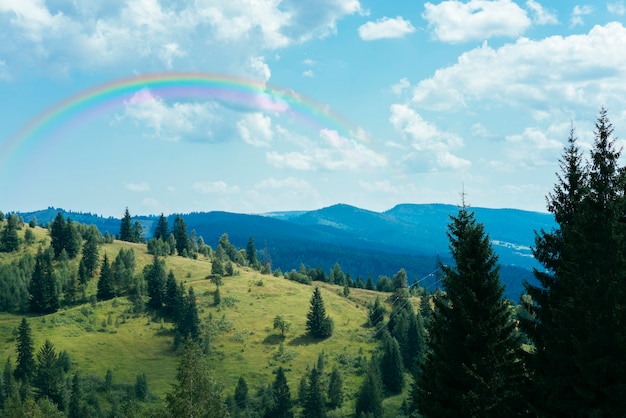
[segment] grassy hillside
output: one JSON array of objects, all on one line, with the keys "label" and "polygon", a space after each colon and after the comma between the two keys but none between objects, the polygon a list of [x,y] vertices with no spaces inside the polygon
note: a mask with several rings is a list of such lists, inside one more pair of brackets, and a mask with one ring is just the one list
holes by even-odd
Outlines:
[{"label": "grassy hillside", "polygon": [[[211,265],[207,259],[194,260],[180,257],[167,257],[166,262],[167,270],[172,269],[177,279],[194,288],[203,331],[210,336],[209,362],[226,394],[232,394],[240,376],[246,378],[252,396],[258,387],[273,382],[272,371],[280,365],[284,366],[293,398],[297,397],[298,384],[307,367],[315,365],[321,352],[325,355],[325,370],[328,374],[336,364],[342,372],[347,401],[339,415],[345,416],[353,413],[353,398],[361,382],[361,369],[376,348],[373,329],[365,327],[367,320],[367,304],[372,302],[380,293],[353,288],[348,298],[343,297],[342,288],[324,283],[315,283],[312,287],[239,267],[238,275],[224,278],[220,291],[222,304],[214,306],[215,285],[204,278],[210,273]],[[115,382],[134,383],[137,374],[146,373],[150,392],[161,398],[169,389],[175,375],[177,360],[172,349],[173,325],[152,314],[129,314],[130,302],[124,297],[108,301],[82,304],[44,316],[27,316],[33,330],[36,351],[47,338],[60,350],[67,350],[71,357],[74,370],[103,377],[111,369]],[[314,285],[321,288],[327,312],[334,320],[335,331],[332,337],[321,341],[306,337],[305,322]],[[10,356],[15,359],[14,332],[23,316],[0,313],[0,361]],[[100,257],[106,253],[111,261],[122,248],[133,248],[137,263],[136,273],[153,260],[143,245],[117,241],[100,247]],[[273,318],[279,314],[292,323],[283,340],[273,326]],[[403,397],[399,396],[386,400],[386,409],[391,416],[395,416]],[[49,242],[46,229],[36,228],[37,242]],[[0,262],[8,262],[18,254],[0,254]],[[88,296],[95,294],[97,278],[89,283]],[[37,244],[33,244],[24,251],[36,252]]]}]

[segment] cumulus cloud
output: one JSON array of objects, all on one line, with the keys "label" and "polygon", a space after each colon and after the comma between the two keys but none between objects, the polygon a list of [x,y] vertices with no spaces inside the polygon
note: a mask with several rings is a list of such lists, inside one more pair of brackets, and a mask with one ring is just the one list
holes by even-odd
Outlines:
[{"label": "cumulus cloud", "polygon": [[237,128],[242,139],[247,143],[256,147],[265,147],[269,145],[273,138],[274,133],[272,129],[272,122],[271,118],[259,112],[244,115],[242,119],[237,122]]},{"label": "cumulus cloud", "polygon": [[539,25],[554,24],[558,24],[558,19],[555,12],[545,9],[541,4],[534,0],[528,0],[526,3],[526,7],[531,11],[533,23]]},{"label": "cumulus cloud", "polygon": [[311,78],[314,77],[314,73],[313,71],[309,69],[310,70],[306,70],[302,73],[303,75],[303,76]]},{"label": "cumulus cloud", "polygon": [[192,189],[198,193],[203,194],[231,194],[238,193],[241,189],[235,185],[229,185],[223,181],[197,181],[192,185]]},{"label": "cumulus cloud", "polygon": [[301,138],[301,151],[280,152],[272,151],[266,153],[266,159],[271,165],[281,168],[290,168],[304,171],[327,170],[342,170],[353,171],[364,168],[379,168],[387,166],[388,162],[386,156],[373,150],[365,145],[353,139],[342,136],[336,130],[322,129],[319,134],[320,142],[316,142]]},{"label": "cumulus cloud", "polygon": [[143,89],[132,96],[125,104],[124,112],[120,119],[127,119],[144,126],[150,130],[149,136],[171,141],[178,141],[182,139],[199,140],[208,140],[213,139],[212,124],[219,121],[215,116],[215,105],[210,103],[178,103],[168,104],[162,98],[155,96],[147,89]]},{"label": "cumulus cloud", "polygon": [[463,139],[456,134],[440,130],[437,126],[423,119],[421,115],[407,105],[403,104],[392,104],[391,111],[390,121],[393,126],[409,143],[414,152],[408,153],[406,157],[412,159],[419,158],[428,162],[441,169],[451,169],[455,170],[467,168],[471,165],[470,161],[458,157],[452,154],[451,150],[458,149],[463,146]]},{"label": "cumulus cloud", "polygon": [[626,96],[626,85],[622,82],[626,76],[626,56],[622,52],[626,47],[626,29],[619,23],[614,22],[601,26],[594,26],[588,34],[565,36],[554,36],[535,41],[523,38],[494,50],[487,43],[462,54],[454,65],[439,69],[431,78],[422,79],[413,90],[413,105],[434,110],[456,110],[477,106],[500,104],[522,108],[537,114],[549,107],[571,104],[596,107],[602,103],[606,105],[613,103],[623,104]]},{"label": "cumulus cloud", "polygon": [[146,192],[150,190],[150,185],[146,182],[141,182],[139,183],[127,183],[126,186],[127,189],[134,192]]},{"label": "cumulus cloud", "polygon": [[409,20],[404,20],[404,17],[399,16],[395,18],[384,17],[373,22],[368,22],[362,25],[358,28],[358,32],[361,39],[368,41],[392,38],[402,38],[406,35],[414,32],[415,29]]},{"label": "cumulus cloud", "polygon": [[620,16],[624,16],[626,13],[626,7],[623,0],[616,2],[607,4],[607,9],[609,13],[614,14]]},{"label": "cumulus cloud", "polygon": [[570,21],[570,27],[580,26],[584,24],[584,16],[591,14],[594,10],[591,5],[576,5],[573,10],[571,14]]},{"label": "cumulus cloud", "polygon": [[466,3],[458,1],[443,1],[436,5],[428,2],[424,4],[425,10],[421,16],[426,20],[434,38],[443,42],[460,43],[469,41],[484,40],[493,37],[516,37],[520,35],[531,25],[531,21],[527,15],[526,11],[510,0],[471,0]]},{"label": "cumulus cloud", "polygon": [[391,90],[394,94],[399,95],[403,94],[406,90],[410,88],[410,84],[409,80],[405,77],[406,78],[403,78],[397,83],[391,86]]},{"label": "cumulus cloud", "polygon": [[[507,143],[506,154],[506,163],[500,166],[509,169],[515,169],[553,165],[553,162],[558,159],[563,147],[563,143],[555,138],[567,138],[570,125],[566,123],[560,123],[551,125],[546,128],[530,127],[525,128],[523,132],[519,134],[507,135],[505,139]],[[493,165],[498,166],[499,162]]]},{"label": "cumulus cloud", "polygon": [[6,37],[0,46],[0,53],[10,53],[6,62],[38,68],[65,73],[80,71],[136,70],[137,66],[154,70],[197,67],[208,63],[224,72],[259,77],[267,80],[271,74],[262,57],[265,51],[273,51],[315,38],[325,37],[335,32],[337,22],[346,16],[362,12],[359,0],[323,0],[318,7],[310,7],[309,3],[292,0],[226,0],[186,2],[181,3],[162,0],[90,1],[79,0],[51,5],[49,0],[5,0],[0,3],[0,21],[6,28]]}]

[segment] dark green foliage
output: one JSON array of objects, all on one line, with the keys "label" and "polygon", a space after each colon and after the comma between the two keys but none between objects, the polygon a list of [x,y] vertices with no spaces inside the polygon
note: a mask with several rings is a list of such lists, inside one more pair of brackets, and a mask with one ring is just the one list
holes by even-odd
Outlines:
[{"label": "dark green foliage", "polygon": [[149,253],[155,256],[164,257],[171,255],[171,250],[170,246],[167,241],[164,241],[160,238],[156,239],[152,239],[147,242],[147,249]]},{"label": "dark green foliage", "polygon": [[82,394],[82,390],[80,382],[79,374],[80,373],[76,372],[73,377],[72,382],[70,398],[68,406],[68,418],[81,418],[81,413],[80,402]]},{"label": "dark green foliage", "polygon": [[391,394],[399,394],[404,387],[404,369],[402,355],[400,351],[400,347],[396,339],[388,333],[386,331],[383,335],[383,348],[382,355],[380,359],[380,369],[381,381],[386,391]]},{"label": "dark green foliage", "polygon": [[0,263],[0,311],[11,312],[23,312],[28,310],[29,304],[29,289],[35,262],[35,258],[30,254],[26,253],[20,258],[9,263]]},{"label": "dark green foliage", "polygon": [[308,334],[316,338],[326,338],[332,335],[333,329],[333,324],[332,319],[328,316],[326,314],[324,303],[319,287],[315,287],[310,303],[310,309],[307,315],[306,327]]},{"label": "dark green foliage", "polygon": [[221,297],[219,287],[217,287],[214,293],[214,304],[215,306],[219,306],[221,302]]},{"label": "dark green foliage", "polygon": [[129,242],[133,242],[133,237],[132,222],[130,213],[128,207],[126,207],[125,212],[120,224],[120,228],[118,236],[120,240]]},{"label": "dark green foliage", "polygon": [[132,229],[132,242],[140,243],[145,242],[144,238],[143,237],[143,228],[140,222],[136,220],[133,224]]},{"label": "dark green foliage", "polygon": [[250,237],[246,248],[246,256],[248,264],[253,267],[258,267],[258,260],[257,251],[255,246],[253,237]]},{"label": "dark green foliage", "polygon": [[344,398],[343,387],[343,380],[339,370],[337,366],[335,366],[332,371],[330,375],[327,396],[329,409],[334,409],[339,408],[342,406]]},{"label": "dark green foliage", "polygon": [[375,288],[375,286],[373,280],[371,276],[368,276],[368,277],[367,281],[365,285],[365,289],[370,290],[374,290]]},{"label": "dark green foliage", "polygon": [[382,387],[378,367],[373,360],[367,368],[363,381],[357,395],[355,408],[356,416],[358,417],[365,416],[382,417],[383,413],[382,401],[383,401]]},{"label": "dark green foliage", "polygon": [[271,402],[265,414],[265,418],[293,418],[292,404],[290,392],[283,367],[279,367],[275,372],[276,376],[271,388]]},{"label": "dark green foliage", "polygon": [[17,363],[14,372],[14,377],[22,382],[27,384],[31,382],[35,372],[36,366],[34,356],[34,345],[31,328],[26,319],[27,318],[23,318],[18,328],[17,343]]},{"label": "dark green foliage", "polygon": [[381,304],[379,296],[377,296],[373,305],[369,307],[368,312],[368,319],[369,325],[373,327],[377,325],[384,320],[384,316],[386,312],[386,308]]},{"label": "dark green foliage", "polygon": [[391,280],[386,276],[380,276],[376,284],[376,289],[380,292],[391,292],[394,290],[393,287]]},{"label": "dark green foliage", "polygon": [[321,372],[315,367],[308,373],[308,382],[305,399],[302,405],[302,418],[322,418],[326,417],[326,412],[324,396],[321,381]]},{"label": "dark green foliage", "polygon": [[115,296],[113,280],[114,280],[113,272],[106,253],[105,252],[100,272],[100,276],[97,285],[97,298],[100,300],[107,300],[112,298]]},{"label": "dark green foliage", "polygon": [[154,256],[153,263],[145,266],[143,270],[143,273],[147,288],[147,292],[149,299],[148,306],[155,309],[159,309],[164,305],[166,276],[165,269],[165,265],[164,261]]},{"label": "dark green foliage", "polygon": [[144,372],[136,376],[135,391],[135,396],[138,400],[142,401],[146,400],[149,392],[147,378]]},{"label": "dark green foliage", "polygon": [[441,266],[444,273],[443,282],[446,292],[435,298],[436,309],[431,323],[430,334],[430,349],[423,364],[417,392],[417,408],[424,417],[481,416],[486,417],[516,416],[524,413],[525,406],[521,399],[522,383],[521,378],[520,343],[514,332],[514,326],[499,278],[497,259],[483,225],[476,221],[473,213],[464,205],[449,225],[448,235],[455,266]]},{"label": "dark green foliage", "polygon": [[135,267],[136,264],[134,252],[132,248],[127,250],[121,248],[111,267],[113,274],[113,287],[116,295],[121,295],[126,294],[133,284]]},{"label": "dark green foliage", "polygon": [[165,217],[162,212],[157,222],[157,225],[154,231],[153,238],[157,240],[159,239],[166,243],[170,233],[168,222],[166,217]]},{"label": "dark green foliage", "polygon": [[234,399],[238,408],[243,410],[247,409],[249,400],[248,391],[248,386],[244,378],[240,377],[236,386],[234,394]]},{"label": "dark green foliage", "polygon": [[200,326],[195,295],[192,287],[189,287],[187,301],[185,305],[185,312],[183,321],[178,326],[180,332],[183,337],[187,337],[195,341],[199,341],[200,337]]},{"label": "dark green foliage", "polygon": [[62,213],[59,211],[57,215],[50,226],[51,245],[53,249],[55,258],[59,258],[64,250],[69,258],[72,259],[76,257],[80,251],[81,241],[81,235],[74,223],[68,218],[67,221],[64,219]]},{"label": "dark green foliage", "polygon": [[180,359],[174,384],[171,391],[166,394],[167,412],[173,417],[223,418],[229,415],[212,373],[204,359],[199,344],[187,339],[181,348]]},{"label": "dark green foliage", "polygon": [[546,270],[535,272],[540,286],[526,285],[533,302],[525,306],[531,315],[523,318],[522,327],[537,348],[527,361],[533,373],[533,391],[531,397],[537,416],[623,416],[626,412],[626,399],[623,389],[626,385],[626,335],[623,331],[626,321],[626,310],[622,307],[626,296],[626,261],[624,246],[626,235],[624,187],[626,183],[624,167],[619,166],[621,152],[613,136],[613,129],[605,109],[601,109],[595,125],[594,139],[588,162],[584,161],[572,128],[560,162],[561,173],[557,175],[557,182],[552,193],[547,196],[548,210],[553,214],[558,225],[556,230],[537,232],[534,255]]},{"label": "dark green foliage", "polygon": [[339,264],[335,262],[333,269],[330,274],[329,276],[329,280],[333,283],[339,285],[343,285],[345,280],[345,276]]},{"label": "dark green foliage", "polygon": [[65,385],[64,374],[59,364],[57,355],[53,344],[47,339],[37,354],[37,365],[33,381],[33,385],[38,399],[47,398],[54,402],[60,410],[65,410]]},{"label": "dark green foliage", "polygon": [[99,265],[99,258],[98,239],[95,234],[91,233],[92,234],[88,234],[84,245],[82,251],[82,257],[81,261],[84,267],[84,274],[86,278],[93,278],[97,269]]},{"label": "dark green foliage", "polygon": [[189,251],[189,242],[186,223],[181,217],[177,215],[174,221],[174,224],[172,232],[176,242],[176,246],[175,247],[178,253],[181,257]]},{"label": "dark green foliage", "polygon": [[216,251],[220,251],[220,247],[221,248],[226,257],[231,261],[236,261],[237,255],[237,251],[235,246],[229,242],[228,236],[229,235],[225,233],[220,236],[218,244]]},{"label": "dark green foliage", "polygon": [[14,379],[14,372],[12,368],[12,365],[10,357],[8,357],[3,370],[2,379],[3,392],[6,400],[8,400],[16,391],[16,387]]},{"label": "dark green foliage", "polygon": [[19,240],[17,232],[18,228],[18,216],[15,214],[9,214],[6,224],[0,233],[0,252],[11,252],[19,250]]},{"label": "dark green foliage", "polygon": [[39,249],[35,259],[35,263],[29,287],[30,299],[30,309],[32,312],[45,314],[57,311],[59,307],[59,301],[58,288],[53,269],[52,251],[49,246],[48,250],[43,251]]}]

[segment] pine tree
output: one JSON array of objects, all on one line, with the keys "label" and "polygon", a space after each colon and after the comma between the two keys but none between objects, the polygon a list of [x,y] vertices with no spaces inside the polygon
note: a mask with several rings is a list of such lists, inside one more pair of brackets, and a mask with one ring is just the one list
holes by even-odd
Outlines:
[{"label": "pine tree", "polygon": [[308,373],[308,384],[306,394],[303,405],[302,414],[302,418],[322,418],[326,417],[326,413],[324,397],[321,385],[321,372],[315,367]]},{"label": "pine tree", "polygon": [[17,231],[18,229],[18,216],[15,214],[9,214],[8,217],[7,223],[0,233],[0,252],[11,252],[19,250],[19,240]]},{"label": "pine tree", "polygon": [[250,237],[246,248],[246,257],[249,265],[255,268],[258,266],[258,258],[256,249],[254,244],[254,240],[253,237]]},{"label": "pine tree", "polygon": [[30,309],[32,312],[45,314],[55,312],[59,307],[59,298],[57,282],[53,267],[53,251],[49,248],[43,252],[40,248],[35,258],[35,263],[29,287],[30,299]]},{"label": "pine tree", "polygon": [[99,252],[97,239],[93,233],[88,234],[84,245],[82,249],[82,258],[81,260],[84,265],[85,273],[88,278],[93,278],[97,269],[99,265]]},{"label": "pine tree", "polygon": [[160,239],[165,242],[169,236],[169,227],[167,219],[162,212],[156,225],[156,227],[153,235],[154,239]]},{"label": "pine tree", "polygon": [[186,340],[182,348],[174,384],[171,391],[166,394],[166,400],[167,410],[172,417],[216,418],[228,417],[228,411],[223,401],[212,371],[207,365],[198,344],[191,340]]},{"label": "pine tree", "polygon": [[377,325],[384,320],[384,316],[386,312],[385,307],[381,304],[379,295],[377,296],[373,305],[369,309],[368,317],[368,321],[369,325],[373,327]]},{"label": "pine tree", "polygon": [[425,417],[445,417],[470,416],[491,417],[512,416],[522,414],[524,409],[520,393],[522,372],[519,360],[520,343],[514,333],[514,326],[508,305],[503,295],[504,289],[499,279],[499,268],[496,255],[482,225],[475,220],[474,214],[464,204],[448,226],[448,235],[454,266],[441,266],[445,276],[443,280],[446,292],[435,299],[436,308],[430,328],[430,350],[423,364],[418,388],[417,399],[419,412]]},{"label": "pine tree", "polygon": [[605,109],[601,109],[595,125],[594,140],[588,163],[584,164],[572,130],[560,162],[561,174],[557,174],[557,181],[553,193],[548,195],[548,209],[554,216],[559,228],[552,231],[540,231],[536,236],[535,255],[547,271],[535,272],[541,286],[527,285],[527,290],[534,303],[526,306],[532,316],[521,323],[536,347],[529,360],[533,375],[534,391],[532,395],[537,414],[544,416],[620,416],[626,414],[626,398],[622,388],[626,386],[626,355],[620,347],[626,346],[626,336],[622,331],[626,323],[626,313],[622,307],[626,296],[626,261],[623,248],[626,236],[624,186],[626,182],[624,168],[619,166],[620,152],[612,135],[613,129]]},{"label": "pine tree", "polygon": [[343,380],[340,372],[337,366],[334,366],[332,371],[330,375],[327,395],[329,408],[332,409],[340,408],[342,406],[344,398],[343,387]]},{"label": "pine tree", "polygon": [[125,212],[120,224],[119,239],[123,241],[133,242],[133,238],[132,223],[131,216],[128,207],[126,207]]},{"label": "pine tree", "polygon": [[326,338],[332,335],[333,327],[332,319],[328,316],[326,314],[324,303],[319,287],[315,287],[310,303],[310,309],[307,315],[306,327],[308,334],[316,338]]},{"label": "pine tree", "polygon": [[54,258],[60,257],[59,256],[66,245],[67,232],[66,223],[62,213],[58,212],[55,218],[50,225],[50,229],[51,245],[54,251]]},{"label": "pine tree", "polygon": [[81,418],[82,416],[80,405],[80,401],[82,394],[81,386],[80,381],[79,374],[80,373],[76,372],[73,377],[69,404],[68,407],[68,418]]},{"label": "pine tree", "polygon": [[113,298],[115,295],[113,283],[113,272],[110,265],[107,254],[105,253],[103,258],[102,267],[101,265],[100,276],[97,285],[97,298],[100,300],[107,300]]},{"label": "pine tree", "polygon": [[403,389],[405,380],[404,377],[404,370],[402,356],[400,351],[400,347],[396,339],[387,332],[383,333],[383,351],[380,360],[381,381],[385,389],[391,394],[399,394]]},{"label": "pine tree", "polygon": [[27,318],[23,318],[18,328],[17,345],[17,363],[14,372],[14,377],[24,383],[28,384],[32,381],[36,368],[34,356],[34,345],[31,328],[26,319]]},{"label": "pine tree", "polygon": [[65,227],[65,232],[64,245],[63,249],[65,249],[70,259],[73,259],[77,256],[81,249],[81,244],[82,238],[80,233],[70,218],[68,218]]},{"label": "pine tree", "polygon": [[148,305],[152,308],[159,309],[163,306],[165,295],[165,285],[166,279],[165,264],[162,260],[155,256],[153,259],[153,263],[145,266],[143,272],[146,283],[147,291],[149,298]]},{"label": "pine tree", "polygon": [[284,370],[281,365],[275,372],[276,377],[272,385],[272,401],[269,408],[266,410],[265,417],[268,418],[293,418],[292,404],[291,397]]},{"label": "pine tree", "polygon": [[48,398],[57,405],[60,410],[65,410],[65,383],[62,369],[59,365],[58,358],[53,344],[47,339],[37,354],[37,366],[33,381],[33,385],[36,390],[37,399]]},{"label": "pine tree", "polygon": [[181,335],[189,338],[195,341],[199,341],[200,337],[200,326],[198,313],[195,294],[192,287],[189,287],[188,292],[187,302],[185,308],[184,327],[180,331]]},{"label": "pine tree", "polygon": [[240,376],[234,393],[234,399],[238,408],[245,411],[248,407],[249,398],[248,395],[248,385],[243,376]]},{"label": "pine tree", "polygon": [[383,400],[382,389],[382,385],[380,381],[380,377],[377,365],[372,361],[367,368],[364,379],[357,394],[356,405],[355,403],[356,417],[368,416],[379,417],[383,417],[383,408],[382,404]]},{"label": "pine tree", "polygon": [[179,256],[183,256],[185,254],[189,251],[189,242],[186,223],[178,214],[174,221],[173,232],[172,230],[176,243],[176,249]]}]

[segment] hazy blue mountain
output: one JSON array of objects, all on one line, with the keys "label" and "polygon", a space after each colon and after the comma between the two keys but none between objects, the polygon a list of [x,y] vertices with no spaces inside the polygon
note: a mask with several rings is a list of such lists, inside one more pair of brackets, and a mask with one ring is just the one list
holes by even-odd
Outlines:
[{"label": "hazy blue mountain", "polygon": [[[200,212],[180,215],[185,221],[190,234],[193,229],[198,237],[202,236],[206,243],[214,247],[223,233],[227,233],[231,242],[238,247],[245,247],[250,237],[254,238],[258,250],[268,249],[273,268],[279,268],[284,272],[298,268],[302,264],[308,267],[322,267],[327,273],[336,263],[355,280],[360,275],[365,281],[369,275],[375,280],[381,275],[393,276],[400,268],[405,268],[412,282],[419,280],[421,285],[433,289],[439,285],[435,272],[438,258],[445,263],[449,259],[448,240],[446,233],[450,215],[457,214],[458,206],[438,204],[402,204],[384,212],[374,212],[343,204],[339,204],[317,210],[309,211],[275,212],[258,215],[239,214],[224,212]],[[531,269],[538,266],[532,256],[530,247],[534,244],[534,232],[543,229],[549,230],[555,226],[552,215],[513,209],[472,208],[478,220],[484,224],[503,267],[501,274],[508,296],[516,301],[522,290],[522,280],[533,280]],[[76,222],[96,225],[103,233],[107,231],[113,235],[119,232],[120,219],[83,213],[61,211]],[[42,211],[20,214],[27,222],[35,216],[41,225],[52,221],[59,209],[49,208]],[[134,216],[143,226],[147,238],[151,237],[158,216]],[[176,214],[167,217],[171,228]]]}]

